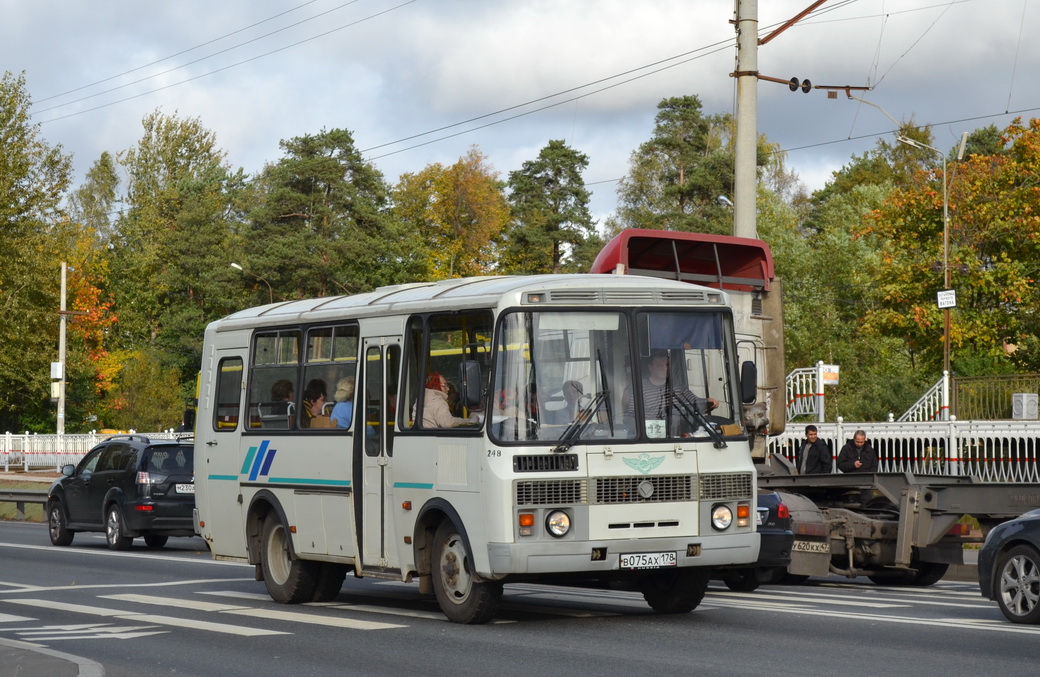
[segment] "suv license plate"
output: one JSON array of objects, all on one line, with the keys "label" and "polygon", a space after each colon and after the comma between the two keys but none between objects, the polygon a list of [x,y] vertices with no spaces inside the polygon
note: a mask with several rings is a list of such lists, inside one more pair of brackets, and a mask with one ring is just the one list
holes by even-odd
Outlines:
[{"label": "suv license plate", "polygon": [[180,483],[175,485],[176,493],[187,494],[195,494],[195,487],[193,483]]},{"label": "suv license plate", "polygon": [[644,569],[668,567],[673,567],[677,565],[677,554],[673,551],[668,552],[648,553],[629,553],[620,555],[620,568],[625,569]]},{"label": "suv license plate", "polygon": [[797,552],[820,553],[830,553],[830,545],[829,541],[799,541],[795,540],[793,544],[792,550]]}]

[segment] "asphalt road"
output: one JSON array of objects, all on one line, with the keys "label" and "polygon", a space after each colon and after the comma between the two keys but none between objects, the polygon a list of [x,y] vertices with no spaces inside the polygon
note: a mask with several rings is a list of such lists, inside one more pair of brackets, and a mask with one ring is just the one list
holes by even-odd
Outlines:
[{"label": "asphalt road", "polygon": [[[448,624],[430,597],[419,596],[417,585],[349,578],[334,603],[285,607],[272,602],[247,566],[211,561],[201,539],[172,539],[163,550],[149,550],[138,540],[128,553],[109,552],[100,534],[79,534],[70,548],[51,547],[43,525],[7,522],[0,524],[0,675],[186,675],[205,677],[368,675],[744,675],[988,675],[999,671],[1003,677],[1036,674],[1040,629],[1006,623],[995,604],[981,598],[975,582],[946,581],[929,588],[881,588],[864,580],[815,579],[801,586],[767,586],[748,594],[731,593],[714,581],[703,604],[690,615],[655,615],[636,593],[522,584],[507,586],[503,606],[495,621],[483,627]],[[69,660],[36,651],[63,653]]]}]

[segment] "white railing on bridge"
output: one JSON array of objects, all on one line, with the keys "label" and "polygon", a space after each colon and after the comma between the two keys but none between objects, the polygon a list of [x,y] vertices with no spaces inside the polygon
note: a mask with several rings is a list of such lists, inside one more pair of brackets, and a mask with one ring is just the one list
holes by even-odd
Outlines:
[{"label": "white railing on bridge", "polygon": [[786,421],[789,422],[799,416],[813,416],[815,420],[822,421],[824,410],[822,376],[822,361],[815,367],[795,369],[786,376]]},{"label": "white railing on bridge", "polygon": [[[973,476],[984,482],[1033,483],[1040,482],[1038,459],[1040,455],[1040,421],[959,421],[952,417],[948,421],[847,423],[840,419],[834,423],[815,423],[821,439],[832,449],[833,464],[842,446],[851,439],[856,430],[863,430],[879,458],[879,472],[908,472],[925,475]],[[788,427],[784,433],[770,437],[767,443],[769,454],[782,456],[797,464],[797,453],[803,439],[802,428]]]},{"label": "white railing on bridge", "polygon": [[918,401],[899,417],[898,422],[939,421],[949,420],[950,384],[949,371],[944,371],[940,380],[927,391]]},{"label": "white railing on bridge", "polygon": [[[25,471],[53,468],[58,471],[65,464],[75,464],[92,448],[112,435],[93,432],[88,434],[13,434],[9,432],[0,437],[0,464],[5,472],[20,468]],[[153,433],[133,433],[156,439],[170,439],[189,435],[170,431]]]}]

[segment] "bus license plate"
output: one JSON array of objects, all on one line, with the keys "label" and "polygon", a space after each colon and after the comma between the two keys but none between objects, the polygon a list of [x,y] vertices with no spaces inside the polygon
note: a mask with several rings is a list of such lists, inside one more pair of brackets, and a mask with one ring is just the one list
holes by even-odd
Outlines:
[{"label": "bus license plate", "polygon": [[799,541],[795,540],[793,544],[792,550],[797,552],[820,553],[830,553],[830,545],[829,541]]},{"label": "bus license plate", "polygon": [[645,553],[629,553],[620,555],[620,567],[623,569],[644,569],[668,567],[673,567],[677,565],[677,555],[675,551],[669,552]]},{"label": "bus license plate", "polygon": [[179,483],[175,485],[176,492],[182,494],[195,494],[195,485],[192,483]]}]

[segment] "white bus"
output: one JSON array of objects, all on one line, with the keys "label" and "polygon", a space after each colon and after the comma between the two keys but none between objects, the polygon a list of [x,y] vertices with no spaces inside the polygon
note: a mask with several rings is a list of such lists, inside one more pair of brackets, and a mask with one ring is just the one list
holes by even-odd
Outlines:
[{"label": "white bus", "polygon": [[[454,622],[481,623],[493,618],[505,582],[567,578],[619,582],[641,591],[652,609],[665,613],[689,612],[702,601],[711,566],[754,562],[759,544],[754,522],[756,482],[740,408],[756,394],[753,364],[739,372],[727,293],[674,281],[614,275],[547,275],[458,279],[388,287],[360,295],[285,302],[237,312],[206,328],[196,435],[196,528],[218,559],[253,563],[273,600],[286,604],[336,598],[346,575],[419,582],[421,592],[433,592],[444,614]],[[667,375],[649,406],[642,400],[653,379],[647,364],[667,356]]]}]

